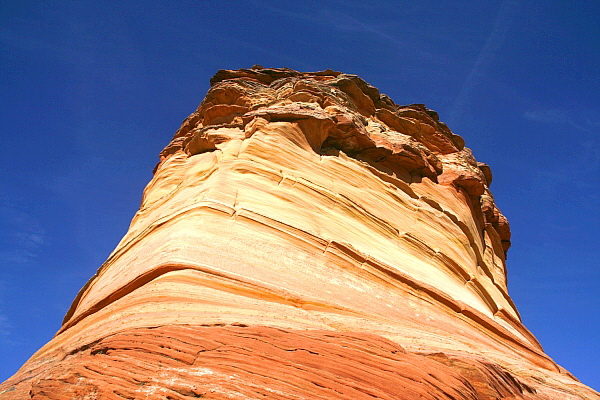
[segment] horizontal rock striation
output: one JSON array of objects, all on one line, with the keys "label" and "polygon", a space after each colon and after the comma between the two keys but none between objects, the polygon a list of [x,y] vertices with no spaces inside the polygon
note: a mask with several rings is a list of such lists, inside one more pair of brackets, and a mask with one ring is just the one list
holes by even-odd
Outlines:
[{"label": "horizontal rock striation", "polygon": [[489,166],[477,162],[461,137],[452,133],[435,112],[419,104],[400,106],[358,77],[329,70],[312,73],[258,67],[217,73],[211,80],[211,89],[196,111],[185,120],[161,156],[126,236],[77,296],[56,336],[0,387],[0,399],[70,399],[307,398],[460,399],[534,398],[539,399],[597,399],[600,395],[580,383],[545,354],[534,336],[524,327],[506,288],[506,259],[511,232],[489,189],[493,177]]}]

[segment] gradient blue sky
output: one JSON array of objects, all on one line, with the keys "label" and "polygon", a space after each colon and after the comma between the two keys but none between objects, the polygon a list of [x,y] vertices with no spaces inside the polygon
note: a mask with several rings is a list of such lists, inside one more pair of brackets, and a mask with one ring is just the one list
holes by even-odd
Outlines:
[{"label": "gradient blue sky", "polygon": [[72,300],[120,240],[137,208],[160,150],[166,145],[184,118],[199,105],[216,70],[249,67],[254,64],[310,71],[330,68],[359,75],[401,104],[422,103],[437,111],[454,132],[463,136],[478,160],[490,164],[494,173],[493,194],[512,226],[513,242],[508,261],[509,288],[527,326],[538,338],[549,355],[587,384],[600,390],[600,244],[600,194],[598,176],[600,172],[600,3],[596,1],[457,0],[445,1],[194,1],[184,2],[132,1],[121,2],[57,1],[0,1],[0,81],[2,90],[0,119],[0,382],[7,378],[56,332]]}]

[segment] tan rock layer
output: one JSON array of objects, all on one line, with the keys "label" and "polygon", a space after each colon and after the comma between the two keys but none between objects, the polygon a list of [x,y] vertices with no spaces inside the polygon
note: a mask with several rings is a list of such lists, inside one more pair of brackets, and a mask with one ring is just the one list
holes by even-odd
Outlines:
[{"label": "tan rock layer", "polygon": [[511,232],[489,189],[493,177],[489,166],[477,162],[460,137],[452,133],[435,112],[417,104],[402,107],[356,76],[328,70],[314,73],[258,68],[217,72],[205,100],[184,122],[163,152],[128,232],[104,264],[78,294],[55,337],[39,351],[13,377],[0,386],[0,399],[43,398],[187,398],[191,397],[290,398],[520,398],[565,399],[600,398],[546,355],[533,335],[523,325],[507,290],[505,261]]},{"label": "tan rock layer", "polygon": [[[413,180],[425,175],[435,181],[443,171],[441,182],[461,187],[470,195],[476,197],[486,194],[486,221],[492,224],[499,234],[506,251],[510,245],[510,233],[507,220],[495,206],[492,195],[487,189],[491,183],[491,169],[485,164],[476,162],[469,150],[464,148],[464,140],[450,131],[435,112],[419,104],[400,106],[358,77],[329,70],[315,73],[301,73],[287,69],[219,71],[210,81],[213,86],[196,112],[186,119],[170,144],[161,153],[161,160],[181,149],[190,155],[217,149],[216,145],[231,140],[232,132],[242,135],[235,128],[243,128],[246,137],[253,135],[253,129],[246,129],[246,125],[258,117],[267,121],[292,121],[304,124],[319,124],[310,130],[319,132],[320,137],[313,137],[310,133],[305,137],[315,151],[327,154],[340,150],[363,161],[375,164],[387,173],[408,172],[413,174]],[[224,128],[234,128],[224,132]]]}]

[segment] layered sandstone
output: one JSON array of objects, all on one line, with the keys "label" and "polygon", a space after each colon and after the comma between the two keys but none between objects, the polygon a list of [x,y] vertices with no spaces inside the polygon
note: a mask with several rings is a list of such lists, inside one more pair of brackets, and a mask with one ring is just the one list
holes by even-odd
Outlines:
[{"label": "layered sandstone", "polygon": [[188,117],[163,152],[127,234],[76,298],[56,336],[0,387],[0,399],[180,399],[197,398],[484,399],[507,398],[564,399],[600,398],[550,359],[523,324],[507,290],[505,261],[510,242],[510,228],[488,189],[493,178],[489,167],[476,161],[460,136],[453,134],[435,112],[417,104],[402,107],[356,76],[330,70],[305,74],[287,69],[257,68],[218,72],[211,80],[212,87],[198,109]]}]

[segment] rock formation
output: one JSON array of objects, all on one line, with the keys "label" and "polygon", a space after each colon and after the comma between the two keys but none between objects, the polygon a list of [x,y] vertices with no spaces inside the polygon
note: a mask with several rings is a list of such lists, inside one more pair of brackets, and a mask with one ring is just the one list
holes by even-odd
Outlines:
[{"label": "rock formation", "polygon": [[435,112],[419,104],[400,106],[358,77],[329,70],[312,73],[257,67],[248,70],[220,71],[211,79],[211,89],[197,110],[187,118],[161,156],[153,178],[144,191],[142,204],[123,240],[76,297],[58,333],[11,378],[0,386],[0,399],[188,399],[192,398],[355,399],[498,399],[600,399],[599,394],[582,384],[545,354],[533,335],[525,328],[507,291],[505,258],[510,244],[510,228],[489,191],[492,175],[489,166],[477,162],[460,137],[452,133]]}]

